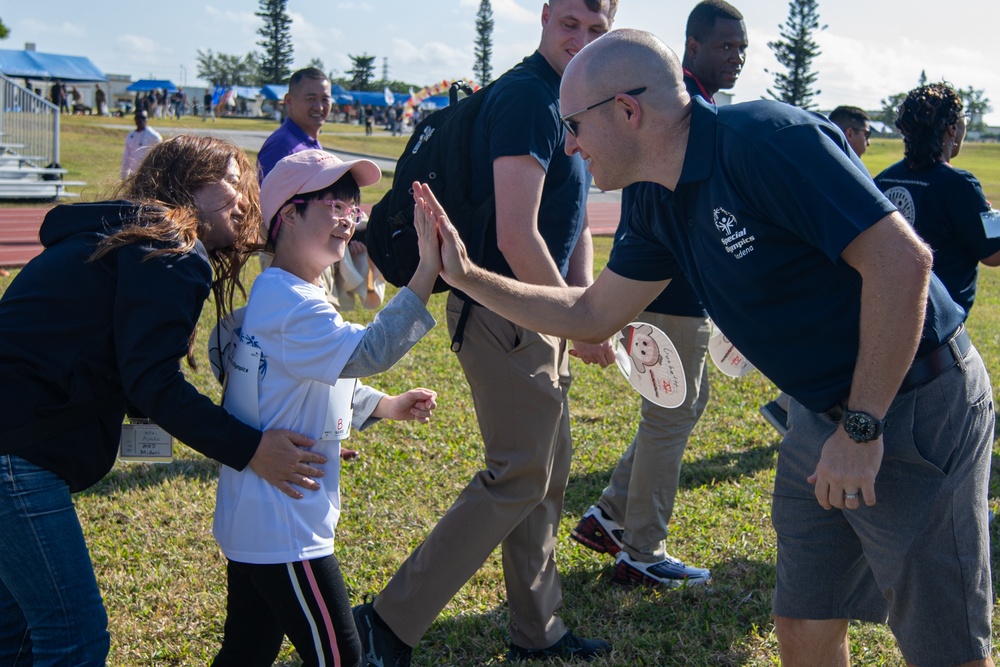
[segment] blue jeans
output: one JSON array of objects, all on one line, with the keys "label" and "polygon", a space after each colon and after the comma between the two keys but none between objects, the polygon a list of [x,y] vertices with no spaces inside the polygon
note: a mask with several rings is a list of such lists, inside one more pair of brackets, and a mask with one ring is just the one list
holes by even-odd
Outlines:
[{"label": "blue jeans", "polygon": [[13,455],[1,455],[0,460],[0,524],[3,528],[0,544],[0,665],[18,667],[83,666],[103,666],[110,648],[106,614],[82,531],[67,484],[56,474]]}]

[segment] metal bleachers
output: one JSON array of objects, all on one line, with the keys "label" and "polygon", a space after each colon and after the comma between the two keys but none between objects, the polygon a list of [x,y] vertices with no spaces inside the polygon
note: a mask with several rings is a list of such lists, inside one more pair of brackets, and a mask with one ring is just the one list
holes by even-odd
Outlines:
[{"label": "metal bleachers", "polygon": [[0,73],[0,199],[44,199],[48,200],[78,196],[66,190],[67,186],[83,186],[84,182],[63,180],[67,170],[59,165],[60,113],[56,106]]}]

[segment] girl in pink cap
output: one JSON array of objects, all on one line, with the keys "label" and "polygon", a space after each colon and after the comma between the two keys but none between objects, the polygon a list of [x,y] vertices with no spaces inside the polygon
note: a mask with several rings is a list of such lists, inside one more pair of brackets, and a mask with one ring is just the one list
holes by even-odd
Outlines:
[{"label": "girl in pink cap", "polygon": [[254,425],[292,429],[316,439],[315,451],[326,454],[329,461],[320,491],[296,500],[282,494],[251,471],[221,468],[213,532],[228,561],[227,618],[222,646],[213,664],[217,666],[272,665],[287,634],[305,665],[362,665],[362,651],[334,547],[334,534],[340,512],[338,449],[352,426],[362,429],[381,419],[428,421],[436,404],[436,393],[420,387],[392,397],[360,383],[357,379],[390,369],[435,323],[425,306],[441,268],[433,219],[417,225],[422,259],[412,281],[395,296],[367,327],[344,322],[316,282],[324,268],[343,258],[359,218],[360,188],[380,180],[379,168],[368,160],[344,161],[325,151],[306,150],[281,159],[260,185],[267,250],[274,252],[273,263],[255,280],[241,325],[236,326],[227,354],[224,406],[242,421]]}]

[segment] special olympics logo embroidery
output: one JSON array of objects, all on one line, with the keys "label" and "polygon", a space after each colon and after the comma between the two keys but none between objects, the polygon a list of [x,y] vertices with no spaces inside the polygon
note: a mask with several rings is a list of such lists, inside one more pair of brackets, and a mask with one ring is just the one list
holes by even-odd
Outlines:
[{"label": "special olympics logo embroidery", "polygon": [[720,208],[716,208],[713,212],[715,225],[720,232],[727,236],[731,234],[733,228],[737,223],[735,216],[724,209]]},{"label": "special olympics logo embroidery", "polygon": [[915,219],[916,213],[915,203],[909,190],[901,186],[894,186],[883,192],[887,199],[896,206],[899,211],[911,225],[915,225],[916,221]]}]

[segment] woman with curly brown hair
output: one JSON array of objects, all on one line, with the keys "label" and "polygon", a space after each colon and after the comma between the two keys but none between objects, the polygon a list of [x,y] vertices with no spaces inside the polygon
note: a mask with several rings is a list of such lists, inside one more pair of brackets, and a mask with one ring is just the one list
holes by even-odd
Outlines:
[{"label": "woman with curly brown hair", "polygon": [[911,90],[899,108],[895,124],[904,138],[904,159],[886,169],[875,178],[876,183],[934,251],[933,271],[944,284],[952,298],[968,315],[975,298],[979,262],[993,267],[1000,265],[1000,212],[994,211],[985,197],[979,182],[970,172],[951,167],[950,160],[959,154],[966,132],[967,118],[963,111],[963,102],[957,92],[947,83],[935,83]]},{"label": "woman with curly brown hair", "polygon": [[238,148],[216,139],[180,136],[152,148],[138,170],[118,189],[119,200],[59,206],[49,211],[39,232],[45,250],[22,270],[0,299],[0,523],[5,527],[0,549],[0,664],[104,665],[110,644],[106,614],[71,495],[98,482],[113,466],[127,406],[198,451],[236,469],[250,468],[292,497],[302,496],[290,483],[314,490],[324,457],[295,446],[313,442],[289,431],[260,431],[243,424],[196,390],[181,373],[180,358],[190,355],[192,337],[204,302],[211,292],[221,313],[230,312],[243,261],[255,247],[260,221],[257,183],[252,165]]}]

